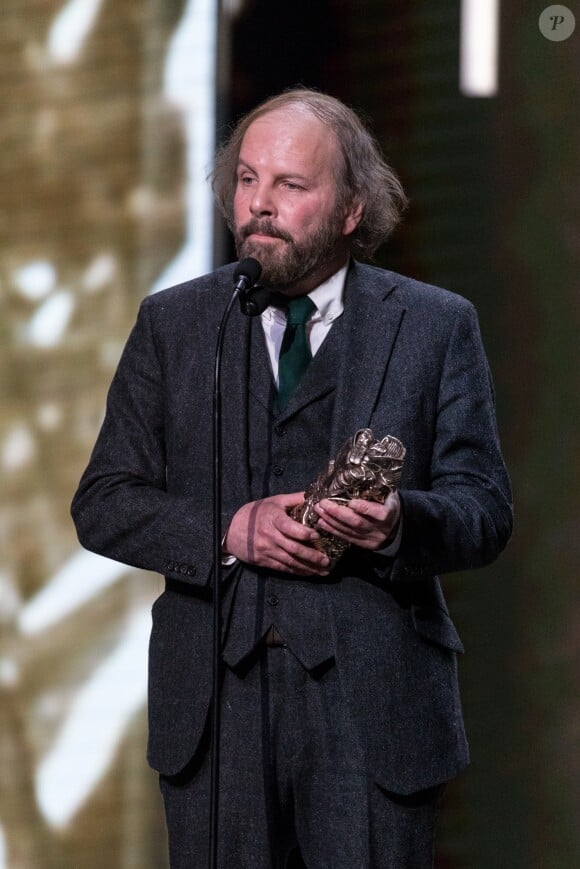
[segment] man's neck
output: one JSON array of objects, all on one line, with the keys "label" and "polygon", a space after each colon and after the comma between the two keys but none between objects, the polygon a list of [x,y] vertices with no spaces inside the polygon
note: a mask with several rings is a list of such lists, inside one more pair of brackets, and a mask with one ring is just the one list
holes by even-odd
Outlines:
[{"label": "man's neck", "polygon": [[295,298],[299,296],[307,295],[324,283],[341,269],[347,265],[349,260],[349,252],[342,251],[326,263],[321,267],[317,269],[300,281],[290,287],[277,287],[276,290],[282,294],[291,298]]}]

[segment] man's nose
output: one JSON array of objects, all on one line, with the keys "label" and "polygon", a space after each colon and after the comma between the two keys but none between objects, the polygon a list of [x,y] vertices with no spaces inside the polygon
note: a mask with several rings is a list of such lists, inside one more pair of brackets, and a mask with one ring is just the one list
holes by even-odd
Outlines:
[{"label": "man's nose", "polygon": [[266,185],[258,185],[254,188],[250,203],[250,210],[254,216],[266,216],[273,217],[277,215],[277,210],[272,189]]}]

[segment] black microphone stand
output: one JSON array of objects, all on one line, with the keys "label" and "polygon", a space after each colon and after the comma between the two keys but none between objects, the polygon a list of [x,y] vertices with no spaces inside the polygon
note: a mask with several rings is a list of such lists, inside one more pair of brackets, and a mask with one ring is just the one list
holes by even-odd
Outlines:
[{"label": "black microphone stand", "polygon": [[234,275],[235,287],[218,327],[214,367],[213,406],[213,594],[213,691],[211,709],[211,773],[210,796],[209,869],[218,869],[219,772],[221,709],[221,695],[223,664],[221,651],[222,639],[221,585],[222,581],[222,524],[221,511],[222,507],[221,488],[222,466],[221,423],[221,362],[225,328],[235,301],[239,297],[242,312],[250,317],[259,314],[266,308],[268,293],[261,287],[252,287],[261,272],[261,266],[256,260],[248,259],[241,262]]}]

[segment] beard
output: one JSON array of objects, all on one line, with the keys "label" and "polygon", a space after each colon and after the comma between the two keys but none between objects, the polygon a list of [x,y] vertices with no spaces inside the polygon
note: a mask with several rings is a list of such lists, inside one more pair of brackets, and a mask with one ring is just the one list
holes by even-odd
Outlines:
[{"label": "beard", "polygon": [[[253,219],[242,227],[236,229],[234,235],[238,258],[254,257],[262,264],[261,283],[273,289],[290,289],[316,272],[323,269],[334,257],[338,246],[343,237],[341,232],[342,215],[337,208],[323,225],[305,237],[302,242],[298,242],[288,233],[275,227],[269,219]],[[280,239],[282,244],[261,243],[248,237],[255,233]]]}]

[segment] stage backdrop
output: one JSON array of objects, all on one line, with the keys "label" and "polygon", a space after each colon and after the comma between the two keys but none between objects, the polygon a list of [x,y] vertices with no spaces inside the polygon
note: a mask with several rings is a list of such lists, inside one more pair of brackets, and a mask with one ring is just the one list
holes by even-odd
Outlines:
[{"label": "stage backdrop", "polygon": [[159,578],[81,551],[69,515],[69,504],[101,421],[107,388],[141,299],[149,292],[209,270],[212,263],[212,207],[205,179],[214,152],[216,3],[208,0],[23,0],[2,4],[0,31],[0,308],[1,323],[0,505],[0,868],[5,869],[145,869],[165,866],[165,842],[156,778],[144,763],[146,664],[151,602],[161,589]]}]

